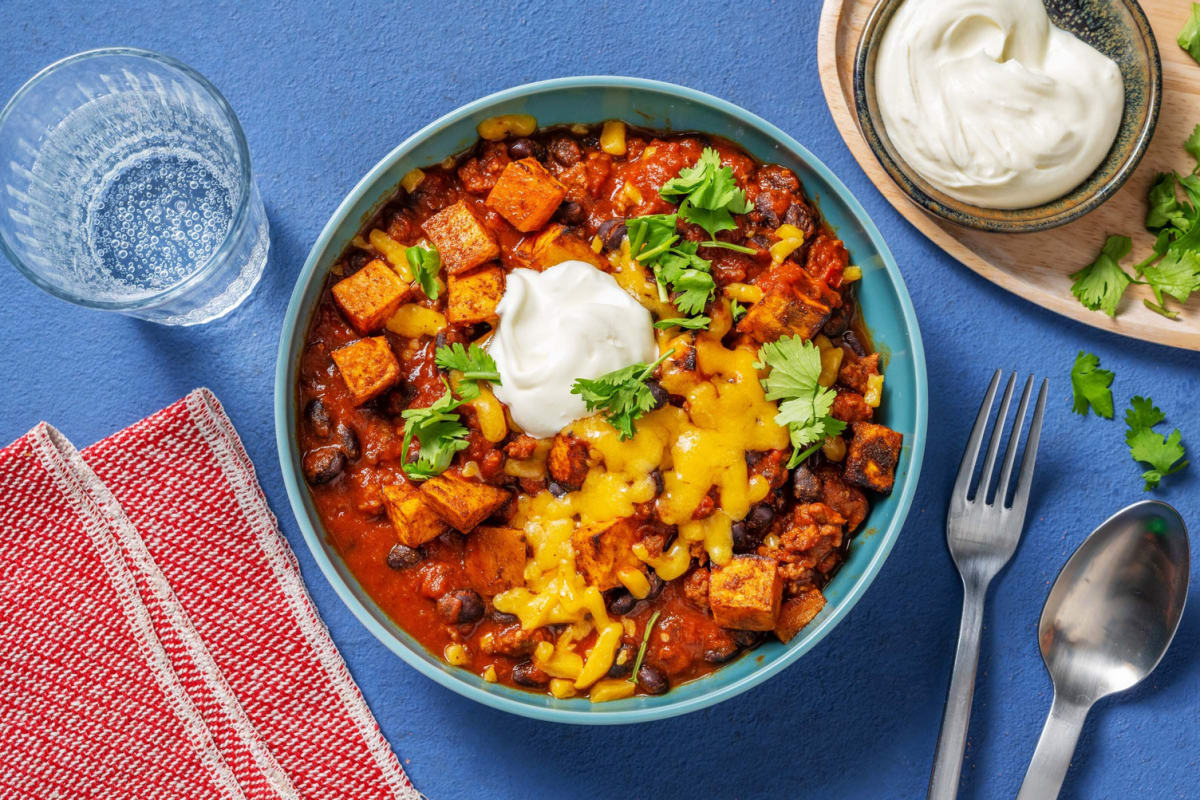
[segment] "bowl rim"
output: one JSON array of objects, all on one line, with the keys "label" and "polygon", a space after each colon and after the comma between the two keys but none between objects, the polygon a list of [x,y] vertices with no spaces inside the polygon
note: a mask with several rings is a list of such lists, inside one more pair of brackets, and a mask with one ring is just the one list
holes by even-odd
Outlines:
[{"label": "bowl rim", "polygon": [[[275,369],[274,406],[276,441],[282,474],[291,509],[313,559],[342,602],[374,637],[414,669],[442,686],[486,706],[538,720],[579,724],[620,724],[658,720],[705,708],[751,689],[786,668],[815,646],[849,613],[874,580],[891,551],[909,513],[921,472],[927,429],[927,376],[923,342],[912,302],[896,262],[868,214],[843,183],[815,155],[785,132],[749,111],[704,92],[661,81],[621,76],[576,76],[533,82],[493,93],[451,111],[411,135],[373,166],[345,197],[323,227],[295,281],[282,326]],[[761,665],[736,681],[717,685],[702,695],[672,702],[670,693],[663,695],[663,705],[606,711],[605,703],[578,710],[534,705],[515,698],[482,690],[468,682],[459,670],[431,664],[380,625],[339,574],[302,500],[306,492],[289,457],[293,434],[287,427],[288,407],[295,404],[290,377],[292,343],[309,321],[300,317],[306,289],[315,278],[322,255],[339,229],[348,222],[353,209],[382,175],[433,133],[494,105],[534,93],[564,89],[614,89],[642,90],[667,94],[723,112],[779,143],[820,176],[846,207],[880,255],[885,274],[901,307],[904,329],[911,343],[915,388],[913,400],[915,423],[910,442],[910,465],[898,494],[896,509],[884,528],[871,534],[879,542],[870,560],[844,598],[810,635],[790,646],[771,662]]]},{"label": "bowl rim", "polygon": [[[874,155],[891,179],[910,200],[926,212],[963,228],[1000,233],[1034,233],[1061,226],[1081,218],[1105,202],[1122,187],[1137,168],[1148,149],[1156,129],[1163,97],[1161,53],[1147,17],[1137,0],[1118,0],[1128,9],[1136,24],[1135,30],[1147,48],[1149,69],[1148,112],[1127,157],[1120,163],[1115,173],[1092,194],[1079,202],[1050,215],[1027,220],[1017,219],[989,219],[974,213],[974,209],[990,212],[999,211],[956,200],[963,210],[949,206],[923,190],[917,181],[928,184],[897,155],[893,156],[885,127],[869,106],[866,82],[867,65],[874,62],[887,23],[903,0],[877,0],[865,22],[855,51],[852,81],[852,104],[861,134]],[[1072,194],[1090,180],[1090,176],[1065,194],[1046,203],[1008,211],[1027,212],[1051,206]]]}]

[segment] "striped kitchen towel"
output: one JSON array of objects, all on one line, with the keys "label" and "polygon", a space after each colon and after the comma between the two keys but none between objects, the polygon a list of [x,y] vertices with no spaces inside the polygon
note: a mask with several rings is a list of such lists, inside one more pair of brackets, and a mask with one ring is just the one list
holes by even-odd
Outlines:
[{"label": "striped kitchen towel", "polygon": [[240,440],[212,392],[201,390],[79,453],[57,430],[43,423],[0,452],[0,797],[62,798],[420,798],[385,741],[303,586],[294,555],[279,532]]}]

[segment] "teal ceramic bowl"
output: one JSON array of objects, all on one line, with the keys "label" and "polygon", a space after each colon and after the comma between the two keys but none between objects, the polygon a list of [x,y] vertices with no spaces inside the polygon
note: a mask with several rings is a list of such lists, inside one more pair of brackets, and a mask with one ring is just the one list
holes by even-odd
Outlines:
[{"label": "teal ceramic bowl", "polygon": [[[283,325],[276,369],[275,412],[277,442],[285,484],[300,530],[318,565],[343,601],[373,635],[415,669],[449,689],[489,706],[542,720],[588,724],[616,724],[660,719],[706,707],[745,691],[776,674],[808,652],[844,618],[874,579],[897,539],[915,491],[925,443],[927,407],[926,371],[922,342],[913,308],[897,265],[865,211],[836,176],[799,143],[763,119],[720,99],[689,89],[660,82],[620,77],[575,77],[536,83],[504,91],[468,104],[418,131],[378,163],[346,197],[318,237],[298,278]],[[476,140],[475,124],[488,117],[512,113],[533,114],[541,125],[623,119],[647,127],[708,132],[732,139],[761,160],[780,163],[796,171],[808,192],[848,247],[854,262],[863,268],[860,300],[878,349],[888,357],[882,421],[905,435],[894,492],[875,504],[846,561],[826,590],[829,603],[819,616],[790,643],[769,642],[702,679],[674,687],[664,695],[593,704],[581,698],[563,700],[485,682],[472,673],[448,665],[420,645],[376,606],[326,539],[302,475],[295,432],[299,412],[295,395],[299,358],[309,321],[327,272],[362,223],[391,194],[405,172],[462,151]]]}]

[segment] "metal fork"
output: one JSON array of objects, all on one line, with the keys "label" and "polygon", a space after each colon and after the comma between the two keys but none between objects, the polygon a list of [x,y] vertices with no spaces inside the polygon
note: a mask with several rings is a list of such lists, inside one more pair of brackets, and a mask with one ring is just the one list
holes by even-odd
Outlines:
[{"label": "metal fork", "polygon": [[1033,375],[1027,379],[1011,431],[1002,468],[991,502],[989,489],[1017,377],[1015,373],[1008,379],[975,492],[970,491],[1001,375],[998,369],[992,378],[965,449],[950,502],[946,523],[948,548],[963,580],[963,607],[954,666],[927,794],[928,800],[952,800],[957,795],[976,676],[984,604],[990,582],[1013,555],[1024,526],[1049,383],[1042,381],[1011,505],[1005,505],[1034,381]]}]

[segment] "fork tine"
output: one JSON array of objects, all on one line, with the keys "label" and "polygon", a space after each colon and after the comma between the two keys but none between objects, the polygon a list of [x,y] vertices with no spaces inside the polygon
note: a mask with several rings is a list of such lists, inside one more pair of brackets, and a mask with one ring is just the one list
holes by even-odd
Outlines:
[{"label": "fork tine", "polygon": [[1016,373],[1012,373],[1007,383],[990,440],[984,465],[982,469],[979,483],[974,498],[986,503],[1001,440],[1004,434],[1007,415],[1015,386]]},{"label": "fork tine", "polygon": [[1033,378],[1031,374],[1027,379],[1015,417],[1012,431],[1006,451],[1002,471],[997,485],[994,502],[1003,507],[1006,503],[1011,475],[1022,436],[1022,432],[1029,402],[1032,392]]},{"label": "fork tine", "polygon": [[1026,513],[1039,442],[1048,390],[1048,379],[1043,379],[1030,429],[1019,475],[1017,489],[1014,495],[1012,510],[1023,518]]},{"label": "fork tine", "polygon": [[958,499],[965,500],[968,493],[974,469],[978,461],[982,439],[986,428],[1001,375],[1001,370],[997,369],[994,374],[982,402],[973,428],[961,461],[952,496]]}]

